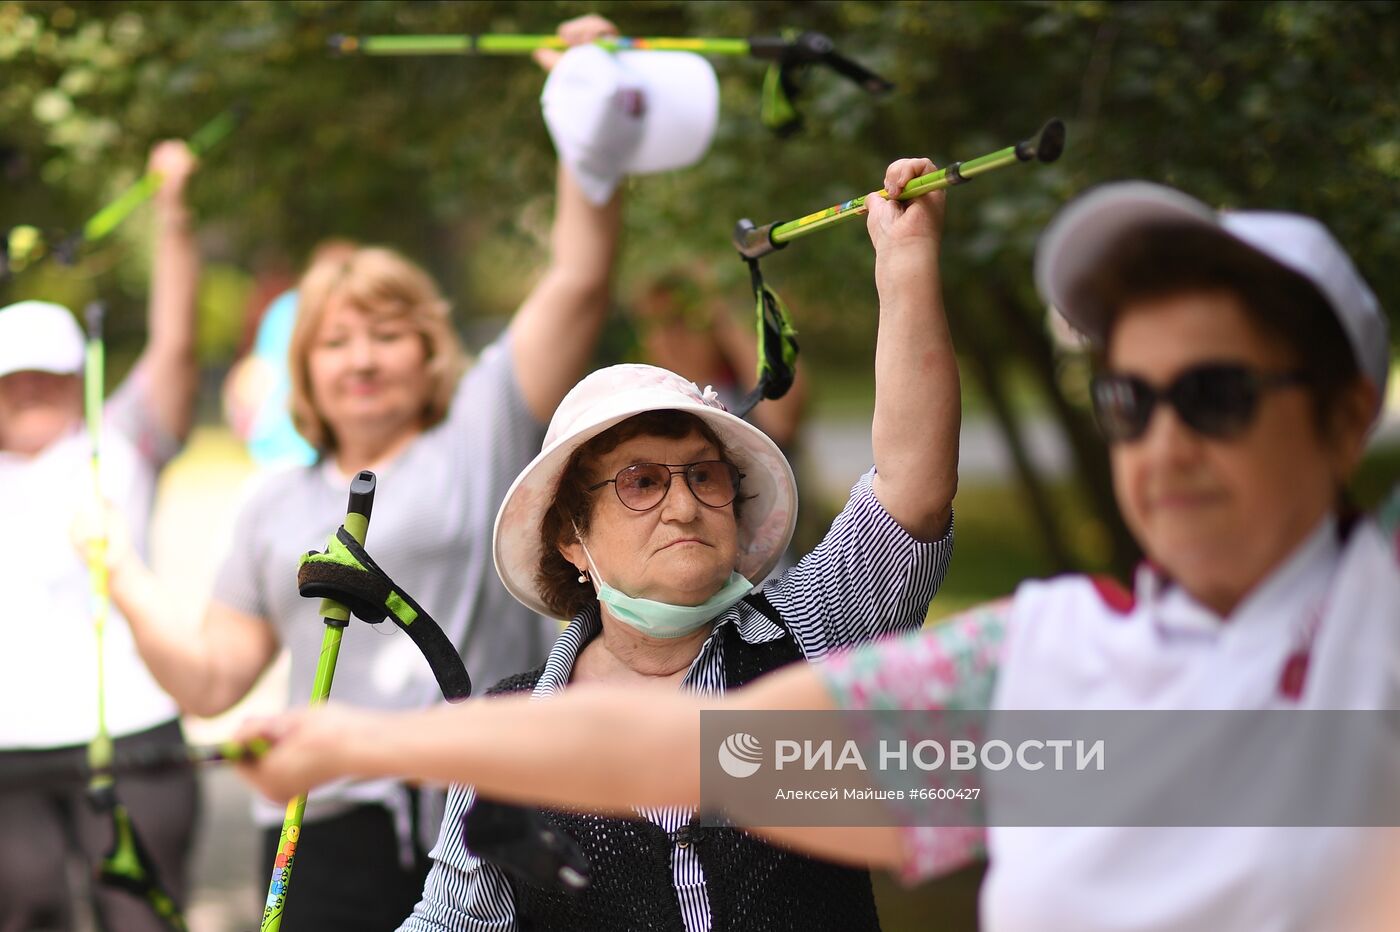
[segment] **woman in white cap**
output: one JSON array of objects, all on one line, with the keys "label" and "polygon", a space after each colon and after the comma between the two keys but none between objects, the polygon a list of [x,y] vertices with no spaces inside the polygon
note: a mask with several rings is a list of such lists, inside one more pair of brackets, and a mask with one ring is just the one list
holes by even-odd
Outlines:
[{"label": "woman in white cap", "polygon": [[[5,529],[0,536],[0,580],[11,607],[0,660],[0,771],[39,764],[82,766],[86,744],[97,735],[96,652],[88,569],[70,541],[70,530],[85,512],[92,487],[89,442],[83,427],[84,337],[71,311],[54,303],[26,301],[0,309],[0,509]],[[153,147],[148,167],[164,176],[154,200],[155,238],[146,345],[135,366],[103,408],[102,493],[122,511],[136,548],[144,550],[158,473],[179,449],[191,427],[197,383],[195,328],[199,260],[191,219],[182,195],[196,161],[183,143],[171,141]],[[111,845],[111,824],[70,787],[0,795],[0,929],[69,928],[78,894],[67,889],[69,852],[95,867]],[[183,744],[176,708],[143,668],[123,619],[114,613],[105,629],[105,720],[119,753]],[[196,783],[190,774],[171,773],[118,779],[116,787],[170,894],[183,903],[196,805]],[[92,893],[104,928],[162,931],[166,926],[142,900],[99,884]]]},{"label": "woman in white cap", "polygon": [[[876,362],[875,469],[860,480],[822,543],[798,565],[755,592],[788,544],[796,517],[797,495],[791,469],[771,438],[729,413],[712,395],[664,369],[619,365],[587,376],[560,404],[540,455],[517,477],[494,527],[497,568],[510,591],[532,609],[573,619],[542,667],[500,684],[496,692],[527,692],[536,700],[600,683],[622,687],[630,709],[640,713],[658,697],[678,689],[716,697],[788,662],[822,660],[832,651],[890,632],[914,630],[921,624],[950,558],[960,410],[957,370],[941,301],[937,263],[944,197],[939,193],[903,204],[874,199],[869,221],[881,304]],[[647,809],[628,819],[550,812],[549,819],[575,838],[592,864],[593,885],[576,896],[510,876],[464,849],[460,825],[472,792],[459,789],[452,796],[423,900],[404,929],[877,929],[878,921],[867,872],[823,864],[767,845],[737,830],[702,828],[689,808]],[[884,185],[893,192],[932,166],[924,159],[891,164]],[[299,755],[294,719],[264,728],[284,741],[268,760]],[[528,731],[513,738],[517,753],[553,754]],[[570,783],[567,771],[555,771],[550,779]]]},{"label": "woman in white cap", "polygon": [[[857,648],[822,665],[780,672],[717,703],[659,694],[637,704],[624,690],[582,691],[544,706],[504,701],[405,721],[332,711],[309,722],[290,723],[300,753],[269,757],[254,773],[278,796],[341,772],[394,772],[407,759],[420,779],[470,779],[483,793],[519,801],[620,810],[629,805],[694,805],[699,799],[701,707],[740,710],[1136,709],[1151,710],[1394,709],[1400,690],[1400,498],[1376,519],[1352,513],[1343,494],[1379,408],[1388,368],[1387,328],[1377,300],[1331,235],[1310,217],[1266,212],[1217,213],[1176,190],[1129,182],[1098,189],[1068,207],[1045,234],[1036,259],[1040,292],[1095,345],[1101,361],[1092,396],[1110,451],[1119,506],[1147,556],[1130,592],[1107,580],[1074,575],[1023,584],[1013,598],[981,607],[923,632]],[[986,849],[992,862],[982,904],[984,928],[995,930],[1327,930],[1346,926],[1350,881],[1375,889],[1363,869],[1376,834],[1359,828],[1122,828],[1074,825],[1050,828],[905,827],[760,829],[766,836],[837,861],[888,867],[912,882],[961,866]],[[1301,764],[1291,748],[1271,747],[1246,791],[1264,793]],[[1339,823],[1363,824],[1373,799],[1343,797]],[[1152,818],[1150,787],[1115,786]],[[1393,734],[1374,744],[1378,767],[1396,750]],[[1196,761],[1168,761],[1185,777]],[[1319,780],[1319,800],[1341,792]],[[509,738],[531,734],[529,750]]]}]

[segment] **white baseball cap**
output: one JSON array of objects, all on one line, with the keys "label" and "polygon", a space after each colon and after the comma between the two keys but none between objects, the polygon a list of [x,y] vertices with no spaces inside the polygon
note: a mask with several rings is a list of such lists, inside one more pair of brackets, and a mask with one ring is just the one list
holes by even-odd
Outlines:
[{"label": "white baseball cap", "polygon": [[0,309],[0,377],[22,371],[39,371],[67,375],[81,373],[84,363],[84,340],[82,332],[71,312],[58,304],[34,300],[15,303]]},{"label": "white baseball cap", "polygon": [[575,176],[586,197],[598,205],[608,201],[622,176],[674,170],[694,164],[706,154],[718,123],[719,85],[709,61],[690,52],[652,51],[610,52],[595,44],[575,46],[562,56],[548,76],[541,98],[545,120],[559,156]]},{"label": "white baseball cap", "polygon": [[1318,220],[1299,214],[1265,211],[1218,211],[1173,188],[1141,181],[1103,184],[1076,199],[1060,211],[1039,239],[1035,261],[1035,282],[1042,297],[1091,342],[1102,345],[1105,325],[1103,310],[1075,303],[1073,290],[1104,256],[1114,242],[1135,229],[1165,223],[1195,224],[1220,232],[1312,282],[1334,312],[1348,339],[1360,370],[1376,387],[1383,400],[1390,363],[1387,322],[1376,297],[1332,234]]},{"label": "white baseball cap", "polygon": [[727,411],[712,389],[704,390],[667,369],[646,365],[624,364],[600,369],[586,376],[563,398],[550,423],[541,452],[519,475],[507,493],[495,521],[493,539],[495,566],[508,592],[533,611],[543,615],[552,615],[542,596],[537,577],[544,551],[540,525],[556,497],[562,474],[574,452],[591,439],[632,416],[648,411],[671,410],[694,415],[706,423],[731,453],[744,477],[741,488],[745,500],[738,522],[738,571],[757,585],[771,572],[790,542],[795,527],[798,503],[796,481],[787,459],[772,440],[758,428]]}]

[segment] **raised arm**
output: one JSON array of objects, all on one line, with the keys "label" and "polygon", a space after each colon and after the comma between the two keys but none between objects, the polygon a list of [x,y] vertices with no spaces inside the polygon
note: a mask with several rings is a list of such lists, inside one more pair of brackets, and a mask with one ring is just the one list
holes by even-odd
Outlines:
[{"label": "raised arm", "polygon": [[182,141],[164,141],[153,147],[147,168],[162,175],[162,184],[154,199],[155,221],[154,256],[148,314],[148,340],[137,365],[144,377],[144,400],[161,428],[170,436],[183,441],[189,432],[193,418],[198,380],[196,351],[196,301],[200,262],[189,211],[184,202],[185,185],[196,166],[196,159]]},{"label": "raised arm", "polygon": [[[621,220],[621,194],[616,192],[608,203],[599,207],[587,199],[563,164],[558,167],[556,208],[550,240],[551,257],[547,270],[516,313],[510,328],[514,367],[526,402],[537,421],[548,421],[563,396],[583,376],[608,311],[612,270],[616,258]],[[617,35],[617,29],[604,18],[592,14],[562,24],[558,33],[571,45],[590,42],[604,35]],[[536,56],[546,69],[551,68],[558,54]]]},{"label": "raised arm", "polygon": [[[873,489],[883,506],[912,536],[926,541],[942,537],[948,525],[956,486],[960,419],[960,397],[957,366],[942,299],[939,264],[945,195],[939,191],[904,203],[871,195],[866,226],[876,251],[876,282],[880,300],[879,328],[876,353],[876,397],[872,436],[876,473]],[[908,181],[935,168],[928,159],[904,159],[888,166],[884,188],[897,195]]]}]

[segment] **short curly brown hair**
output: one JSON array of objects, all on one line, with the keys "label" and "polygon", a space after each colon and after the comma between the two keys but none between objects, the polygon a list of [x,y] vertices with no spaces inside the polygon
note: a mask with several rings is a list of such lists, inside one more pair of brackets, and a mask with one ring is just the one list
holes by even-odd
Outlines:
[{"label": "short curly brown hair", "polygon": [[[588,492],[598,460],[629,440],[642,436],[678,439],[697,434],[713,445],[724,462],[739,465],[732,453],[703,419],[686,412],[668,409],[641,413],[625,420],[594,437],[575,451],[562,472],[552,505],[541,521],[540,532],[542,555],[536,576],[541,598],[556,617],[569,619],[597,600],[592,586],[578,583],[579,570],[562,556],[558,547],[575,539],[575,525],[580,533],[588,530],[595,496]],[[742,514],[743,492],[732,503],[736,520]]]}]

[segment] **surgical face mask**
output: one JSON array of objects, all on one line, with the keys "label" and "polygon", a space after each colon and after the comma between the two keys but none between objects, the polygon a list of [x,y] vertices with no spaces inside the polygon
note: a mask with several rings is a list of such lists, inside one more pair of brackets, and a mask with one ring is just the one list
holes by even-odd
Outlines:
[{"label": "surgical face mask", "polygon": [[599,602],[609,608],[613,617],[649,636],[659,638],[673,638],[685,636],[701,628],[745,596],[753,589],[753,583],[736,571],[732,572],[725,585],[703,603],[693,606],[678,605],[649,599],[632,597],[614,588],[604,581],[580,535],[579,540],[588,562]]}]

